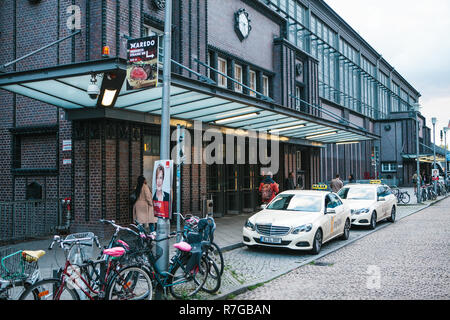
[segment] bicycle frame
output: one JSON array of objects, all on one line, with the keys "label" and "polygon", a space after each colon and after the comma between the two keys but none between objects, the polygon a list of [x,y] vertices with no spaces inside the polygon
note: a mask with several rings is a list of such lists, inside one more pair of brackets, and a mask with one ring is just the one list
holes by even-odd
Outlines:
[{"label": "bicycle frame", "polygon": [[[77,289],[81,290],[90,300],[94,300],[96,295],[102,297],[105,293],[109,278],[111,269],[116,270],[110,267],[115,264],[112,260],[106,261],[107,260],[102,260],[90,263],[87,263],[80,266],[71,264],[67,258],[66,263],[64,268],[61,273],[60,280],[61,278],[61,283],[56,298],[59,299],[64,287],[66,283],[66,277],[72,280],[73,275],[68,272],[69,266],[76,274],[77,278],[73,280]],[[90,275],[87,281],[82,275],[74,266],[78,267],[81,269],[84,267],[92,266],[94,271],[100,282],[100,288],[97,292],[91,285],[92,278]],[[82,285],[81,285],[76,282],[80,278],[88,290],[84,290]],[[106,262],[108,265],[104,277],[102,277],[102,272],[105,268],[102,268]],[[95,267],[99,265],[101,266],[100,273],[99,275]],[[94,295],[92,297],[91,293]]]}]

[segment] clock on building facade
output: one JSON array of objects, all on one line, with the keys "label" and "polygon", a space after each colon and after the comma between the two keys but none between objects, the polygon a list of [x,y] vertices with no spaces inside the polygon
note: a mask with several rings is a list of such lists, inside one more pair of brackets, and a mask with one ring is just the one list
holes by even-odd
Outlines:
[{"label": "clock on building facade", "polygon": [[252,28],[250,24],[251,21],[248,16],[249,16],[248,11],[247,13],[245,9],[239,9],[235,14],[235,30],[240,40],[242,41],[248,37],[250,32]]}]

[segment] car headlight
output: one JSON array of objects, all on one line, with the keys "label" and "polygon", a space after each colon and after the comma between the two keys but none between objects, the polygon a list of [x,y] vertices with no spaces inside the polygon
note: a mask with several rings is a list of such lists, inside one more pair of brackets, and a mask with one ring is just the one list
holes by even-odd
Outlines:
[{"label": "car headlight", "polygon": [[256,229],[254,224],[249,221],[251,220],[247,220],[245,224],[245,226],[246,228],[251,230],[254,231],[256,230],[254,229]]},{"label": "car headlight", "polygon": [[351,214],[355,214],[357,215],[365,213],[367,213],[371,210],[367,208],[361,208],[363,209],[351,210]]},{"label": "car headlight", "polygon": [[298,234],[302,232],[307,232],[311,231],[311,230],[313,226],[312,224],[305,224],[307,225],[303,225],[295,228],[294,229],[292,232],[292,234]]}]

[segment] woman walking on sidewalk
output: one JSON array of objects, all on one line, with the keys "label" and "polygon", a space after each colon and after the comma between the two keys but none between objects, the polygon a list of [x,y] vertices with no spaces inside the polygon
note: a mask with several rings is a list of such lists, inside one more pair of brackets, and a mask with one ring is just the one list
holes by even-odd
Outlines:
[{"label": "woman walking on sidewalk", "polygon": [[153,204],[150,190],[147,184],[145,177],[139,175],[137,184],[136,191],[137,200],[133,208],[133,219],[136,219],[139,223],[144,224],[145,228],[149,228],[150,232],[155,231],[155,227],[154,224],[158,221],[154,215],[153,210]]}]

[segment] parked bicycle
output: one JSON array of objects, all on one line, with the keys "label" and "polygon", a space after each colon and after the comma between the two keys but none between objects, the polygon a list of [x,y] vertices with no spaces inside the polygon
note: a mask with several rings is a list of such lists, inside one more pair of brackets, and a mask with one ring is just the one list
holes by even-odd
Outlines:
[{"label": "parked bicycle", "polygon": [[183,241],[190,243],[196,243],[201,245],[202,249],[202,254],[207,258],[211,265],[210,273],[206,282],[202,289],[204,291],[213,294],[219,290],[221,285],[221,278],[224,268],[223,255],[218,245],[213,242],[214,237],[215,225],[214,219],[210,217],[200,219],[199,217],[188,214],[185,218],[180,214],[176,213],[184,220],[183,237]]},{"label": "parked bicycle", "polygon": [[[211,242],[208,248],[209,252],[208,254],[215,262],[219,268],[220,272],[220,275],[222,275],[224,270],[224,261],[223,254],[220,248],[214,241],[214,233],[216,226],[214,220],[212,216],[208,216],[207,218],[200,219],[199,217],[189,214],[184,217],[180,213],[180,216],[183,220],[185,222],[183,234],[186,239],[187,233],[193,231],[198,233],[198,226],[203,224],[202,229],[207,225],[209,225],[210,229],[206,231],[205,235],[203,240]],[[202,222],[199,221],[202,220]]]},{"label": "parked bicycle", "polygon": [[55,235],[53,241],[49,247],[51,251],[55,243],[59,244],[60,248],[64,250],[66,260],[65,265],[59,270],[57,278],[48,278],[37,282],[31,286],[21,295],[20,300],[80,300],[80,294],[84,298],[95,300],[101,299],[110,300],[149,300],[152,296],[152,282],[146,271],[136,266],[129,266],[121,268],[117,260],[125,254],[125,248],[117,247],[103,250],[103,254],[110,259],[91,260],[88,253],[94,242],[100,248],[97,237],[92,233],[82,233],[67,236],[64,240]]},{"label": "parked bicycle", "polygon": [[410,202],[410,196],[408,192],[409,191],[403,191],[396,187],[392,187],[391,189],[393,193],[397,198],[397,201],[398,203],[407,204]]},{"label": "parked bicycle", "polygon": [[446,196],[447,194],[447,189],[444,182],[442,181],[437,181],[436,184],[437,195],[440,196]]},{"label": "parked bicycle", "polygon": [[33,251],[21,250],[17,251],[10,248],[6,248],[1,250],[0,251],[0,300],[17,300],[23,293],[27,289],[35,283],[40,280],[41,276],[38,264],[38,261],[46,252],[41,250],[37,251]]},{"label": "parked bicycle", "polygon": [[[128,228],[118,226],[114,221],[103,220],[102,223],[108,223],[117,229],[110,241],[110,245],[112,244],[121,246],[126,250],[127,254],[121,262],[124,264],[131,263],[136,263],[144,268],[151,278],[153,283],[154,287],[159,286],[163,291],[166,296],[168,290],[175,299],[182,299],[191,298],[201,290],[207,279],[210,272],[211,265],[207,259],[201,255],[201,251],[194,250],[194,246],[184,242],[175,243],[173,248],[177,249],[175,253],[170,260],[167,272],[161,271],[155,263],[162,256],[162,251],[154,248],[155,243],[176,237],[177,233],[171,233],[168,237],[156,240],[155,232],[148,234],[142,225],[138,223],[131,225],[139,231],[136,232]],[[127,242],[120,238],[118,231],[123,230],[127,231]]]}]

